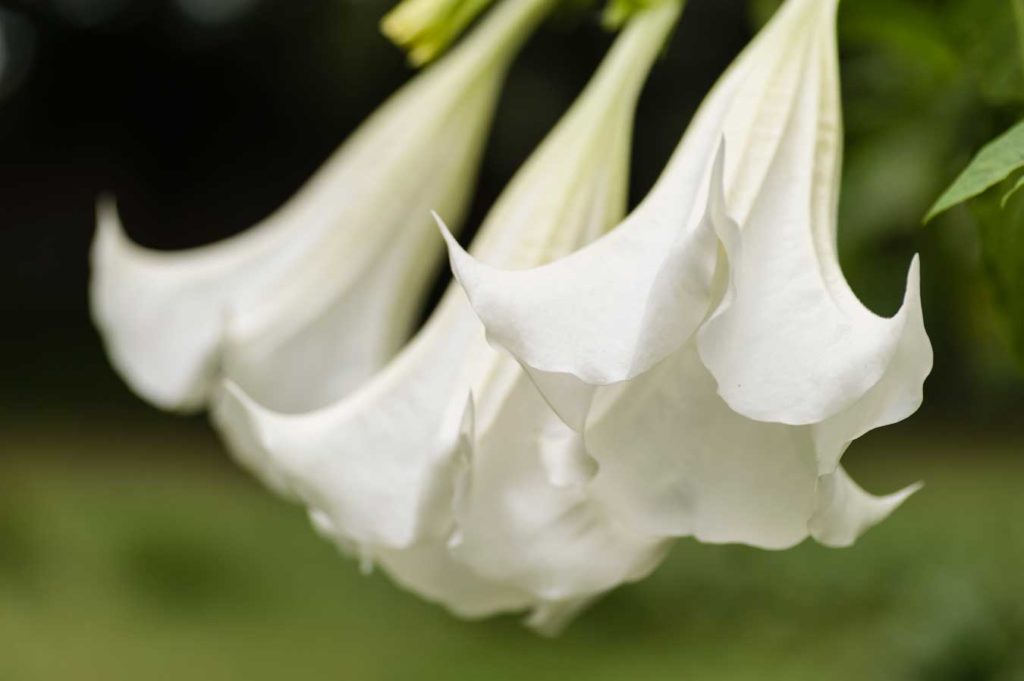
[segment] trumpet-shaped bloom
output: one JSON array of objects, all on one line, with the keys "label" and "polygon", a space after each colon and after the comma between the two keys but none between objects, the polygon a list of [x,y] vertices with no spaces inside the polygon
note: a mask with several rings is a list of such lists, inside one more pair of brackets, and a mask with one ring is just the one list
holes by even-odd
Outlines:
[{"label": "trumpet-shaped bloom", "polygon": [[323,406],[352,389],[385,363],[409,336],[423,293],[443,250],[428,212],[441,209],[458,223],[471,195],[478,161],[503,77],[519,45],[552,4],[551,0],[507,0],[450,54],[402,88],[369,119],[289,202],[259,225],[226,241],[182,252],[152,252],[133,244],[124,234],[112,204],[101,204],[92,258],[91,307],[115,368],[140,395],[163,408],[183,410],[202,408],[221,374],[229,377],[265,403],[286,411]]},{"label": "trumpet-shaped bloom", "polygon": [[764,30],[728,70],[703,103],[658,183],[632,215],[606,237],[559,261],[529,271],[506,271],[476,261],[449,238],[452,267],[492,340],[515,354],[564,421],[583,434],[587,450],[599,465],[592,484],[603,489],[617,516],[639,531],[670,536],[692,535],[709,542],[743,542],[775,549],[790,546],[810,534],[827,544],[843,545],[890,512],[911,490],[881,499],[865,494],[838,466],[847,444],[871,429],[903,419],[918,409],[933,357],[921,317],[917,260],[911,265],[904,305],[893,318],[880,318],[864,307],[843,279],[836,253],[836,215],[841,159],[841,117],[835,28],[836,0],[787,0]]},{"label": "trumpet-shaped bloom", "polygon": [[[462,291],[453,284],[422,331],[378,376],[337,404],[307,414],[284,415],[262,408],[236,388],[228,388],[213,414],[240,460],[268,483],[306,504],[322,534],[380,564],[400,583],[466,617],[533,606],[533,626],[553,630],[597,594],[650,572],[664,554],[665,540],[626,528],[609,515],[599,489],[580,484],[590,477],[580,437],[560,421],[512,357],[491,348]],[[509,185],[489,215],[472,247],[479,257],[506,267],[529,267],[570,252],[612,227],[624,214],[633,108],[644,78],[680,10],[680,2],[668,0],[638,15],[618,40],[584,93]]]}]

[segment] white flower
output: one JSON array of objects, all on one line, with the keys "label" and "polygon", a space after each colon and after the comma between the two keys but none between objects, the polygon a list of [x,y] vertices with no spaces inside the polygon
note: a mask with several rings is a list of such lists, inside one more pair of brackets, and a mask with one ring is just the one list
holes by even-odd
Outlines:
[{"label": "white flower", "polygon": [[[665,540],[627,529],[608,515],[600,489],[578,484],[589,477],[579,435],[559,421],[513,358],[491,348],[461,289],[452,285],[423,330],[378,376],[337,404],[303,415],[281,415],[259,406],[234,387],[214,409],[215,420],[242,462],[269,484],[306,504],[318,529],[341,545],[381,564],[400,583],[466,617],[533,607],[532,626],[552,631],[597,594],[648,573],[663,557]],[[668,0],[638,15],[618,40],[584,93],[509,185],[474,241],[475,254],[505,267],[529,267],[566,254],[612,227],[624,213],[634,105],[644,78],[681,9],[678,0]]]},{"label": "white flower", "polygon": [[828,544],[845,545],[896,507],[912,490],[879,499],[860,491],[838,465],[848,443],[871,429],[903,419],[918,409],[933,357],[921,317],[917,260],[911,266],[904,306],[891,320],[876,316],[859,302],[840,273],[835,236],[841,150],[841,118],[835,29],[836,0],[787,0],[772,21],[729,69],[705,101],[657,185],[638,209],[608,236],[562,260],[528,271],[503,271],[474,260],[449,238],[452,267],[492,340],[514,353],[565,421],[583,434],[587,450],[600,464],[592,484],[611,491],[605,497],[617,516],[639,531],[783,549],[811,535]]},{"label": "white flower", "polygon": [[128,241],[112,205],[102,203],[92,258],[91,307],[114,366],[139,394],[162,408],[184,410],[202,408],[220,376],[227,375],[263,402],[283,410],[302,410],[326,404],[351,390],[387,361],[409,337],[426,287],[443,251],[430,217],[430,209],[442,210],[459,223],[471,194],[483,143],[507,67],[524,38],[551,7],[554,0],[507,0],[449,55],[411,81],[370,117],[292,200],[256,227],[223,242],[182,252],[151,252]]}]

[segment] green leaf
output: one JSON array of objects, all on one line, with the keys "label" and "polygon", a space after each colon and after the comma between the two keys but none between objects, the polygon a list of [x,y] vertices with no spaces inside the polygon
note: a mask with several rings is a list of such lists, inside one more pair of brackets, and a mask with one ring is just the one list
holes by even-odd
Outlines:
[{"label": "green leaf", "polygon": [[955,181],[941,196],[925,217],[926,223],[941,213],[982,193],[1024,166],[1024,120],[1007,132],[984,147]]}]

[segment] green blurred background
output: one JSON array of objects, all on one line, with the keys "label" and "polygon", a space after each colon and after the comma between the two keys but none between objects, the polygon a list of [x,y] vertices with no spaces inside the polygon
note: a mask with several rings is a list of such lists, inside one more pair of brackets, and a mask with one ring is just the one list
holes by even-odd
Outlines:
[{"label": "green blurred background", "polygon": [[[556,641],[538,639],[509,618],[467,624],[395,588],[381,575],[364,576],[308,528],[303,512],[271,497],[234,467],[203,419],[163,415],[134,399],[109,368],[85,308],[87,255],[95,196],[114,191],[130,234],[146,245],[169,248],[197,245],[241,230],[281,203],[375,105],[409,75],[401,55],[375,31],[386,4],[375,0],[28,0],[0,4],[0,170],[0,503],[0,681],[147,679],[596,679],[1021,681],[1024,673],[1024,376],[1008,349],[999,290],[987,280],[990,261],[971,210],[961,207],[924,229],[920,217],[980,146],[1020,118],[1024,87],[1010,0],[844,0],[840,15],[847,142],[840,239],[844,269],[863,301],[882,314],[898,308],[911,255],[922,253],[927,326],[936,349],[936,367],[917,417],[854,443],[844,461],[869,489],[882,493],[922,479],[927,487],[853,549],[835,551],[808,544],[784,553],[682,542],[655,576],[604,598]],[[701,96],[778,2],[737,0],[692,0],[673,43],[651,77],[637,120],[633,197],[642,197],[668,156]],[[515,169],[578,92],[611,39],[597,27],[596,10],[559,17],[532,40],[510,77],[490,141],[473,216],[481,217]]]}]

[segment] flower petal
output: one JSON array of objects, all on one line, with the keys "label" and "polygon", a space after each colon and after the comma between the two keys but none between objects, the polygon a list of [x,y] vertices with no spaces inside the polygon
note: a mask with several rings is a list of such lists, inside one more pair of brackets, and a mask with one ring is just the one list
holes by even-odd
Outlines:
[{"label": "flower petal", "polygon": [[400,550],[384,549],[376,554],[381,565],[401,586],[432,602],[438,603],[459,617],[474,619],[507,612],[521,611],[532,606],[536,601],[532,595],[508,586],[482,579],[474,572],[453,558],[444,544],[431,542]]},{"label": "flower petal", "polygon": [[[915,264],[904,308],[891,320],[878,317],[860,303],[842,276],[836,252],[835,232],[841,138],[836,49],[831,13],[822,13],[818,20],[823,22],[815,55],[807,63],[801,91],[760,192],[746,220],[742,221],[739,242],[727,246],[732,292],[699,333],[700,356],[718,382],[720,394],[733,409],[753,419],[798,425],[819,423],[848,410],[845,432],[839,432],[839,422],[828,427],[843,446],[865,430],[908,416],[919,403],[921,385],[931,366],[931,351],[920,317]],[[872,402],[885,402],[885,406],[854,407],[885,378],[890,394],[878,392]],[[902,371],[893,367],[898,355],[904,358]]]},{"label": "flower petal", "polygon": [[920,295],[919,259],[915,257],[911,264],[904,301],[900,311],[893,320],[895,324],[901,324],[898,342],[890,358],[884,374],[860,399],[838,414],[814,426],[819,462],[819,470],[823,475],[836,469],[840,457],[850,442],[873,429],[901,421],[916,411],[923,401],[923,385],[932,368],[933,352],[924,327]]},{"label": "flower petal", "polygon": [[632,378],[651,368],[687,341],[707,314],[711,301],[717,249],[703,225],[713,162],[723,136],[728,140],[733,161],[725,171],[726,196],[731,213],[742,220],[757,196],[802,85],[800,75],[816,44],[814,31],[807,30],[810,21],[827,14],[834,1],[790,0],[709,94],[657,185],[633,214],[609,235],[565,259],[527,272],[502,271],[473,260],[449,238],[451,265],[493,342],[507,349],[527,367],[548,399],[570,425],[581,428],[592,394],[586,385],[605,385]]},{"label": "flower petal", "polygon": [[101,201],[98,207],[98,229],[92,252],[91,308],[94,321],[101,331],[112,363],[138,394],[164,409],[194,410],[204,405],[210,382],[217,370],[216,353],[226,321],[225,302],[240,291],[271,278],[276,268],[269,255],[280,247],[292,254],[300,244],[287,242],[285,230],[265,226],[216,245],[181,253],[165,253],[146,250],[132,243],[124,233],[113,202]]},{"label": "flower petal", "polygon": [[887,497],[872,497],[857,486],[841,467],[819,477],[813,428],[754,421],[734,412],[717,394],[716,386],[692,343],[647,373],[629,382],[600,389],[585,435],[588,450],[598,461],[601,469],[592,483],[617,518],[641,531],[672,536],[690,535],[709,543],[738,542],[770,549],[787,548],[810,536],[829,546],[847,546],[870,527],[884,519],[918,488],[914,486]]},{"label": "flower petal", "polygon": [[91,306],[115,366],[140,395],[165,409],[201,409],[223,371],[265,403],[289,412],[312,408],[344,394],[390,357],[411,330],[422,294],[442,248],[429,220],[429,208],[444,209],[456,223],[469,199],[483,140],[508,64],[525,36],[553,4],[551,0],[514,0],[496,9],[457,49],[401,89],[357,130],[315,176],[280,210],[249,231],[211,246],[171,253],[149,251],[131,243],[122,232],[112,208],[101,205],[98,233],[92,255]]},{"label": "flower petal", "polygon": [[[459,617],[473,619],[510,611],[522,610],[534,604],[533,597],[506,586],[486,581],[453,559],[442,542],[430,542],[400,550],[382,548],[372,551],[371,560],[376,560],[400,586],[444,607]],[[316,530],[327,539],[344,546],[347,538],[333,527],[328,517],[313,510],[310,516]]]},{"label": "flower petal", "polygon": [[878,497],[868,494],[851,479],[844,469],[840,467],[833,472],[820,478],[818,493],[818,508],[808,524],[811,534],[820,543],[834,547],[844,547],[852,545],[860,535],[885,519],[920,488],[920,484],[910,486],[896,493],[882,497]]},{"label": "flower petal", "polygon": [[474,185],[473,180],[501,79],[489,79],[464,90],[458,108],[427,134],[417,125],[418,139],[395,139],[390,143],[404,145],[410,159],[400,173],[391,168],[391,181],[372,182],[359,199],[336,211],[336,228],[305,255],[300,266],[271,290],[260,291],[258,300],[242,301],[232,308],[224,344],[223,373],[261,403],[280,411],[299,412],[325,406],[349,393],[388,361],[410,336],[430,280],[434,275],[443,247],[430,218],[431,209],[443,210],[460,224]]},{"label": "flower petal", "polygon": [[536,605],[525,621],[526,626],[542,636],[551,637],[557,636],[577,615],[588,607],[599,595],[590,597],[558,602],[549,602]]},{"label": "flower petal", "polygon": [[507,358],[501,377],[491,378],[505,385],[479,397],[477,434],[468,440],[472,447],[465,478],[456,495],[455,516],[458,529],[451,546],[453,554],[486,578],[520,587],[544,601],[562,602],[604,592],[622,583],[646,576],[663,558],[668,544],[659,537],[640,534],[623,526],[607,511],[598,492],[586,484],[553,484],[543,461],[545,453],[573,461],[585,456],[580,437],[561,422],[513,360]]},{"label": "flower petal", "polygon": [[302,415],[283,415],[258,405],[237,388],[229,387],[213,410],[216,425],[241,463],[274,488],[286,487],[291,495],[323,513],[337,530],[354,542],[381,547],[406,548],[426,538],[445,536],[450,527],[450,503],[458,442],[466,394],[461,402],[452,399],[464,381],[463,359],[473,346],[483,342],[476,322],[457,305],[462,300],[454,298],[414,342],[372,382],[342,403]]},{"label": "flower petal", "polygon": [[735,412],[718,396],[714,380],[702,364],[693,341],[648,372],[628,382],[604,388],[598,393],[585,434],[587,450],[599,461],[599,472],[593,483],[618,518],[638,531],[665,536],[691,536],[708,543],[738,542],[775,550],[790,547],[807,537],[807,523],[815,509],[817,466],[810,430],[753,421]]}]

